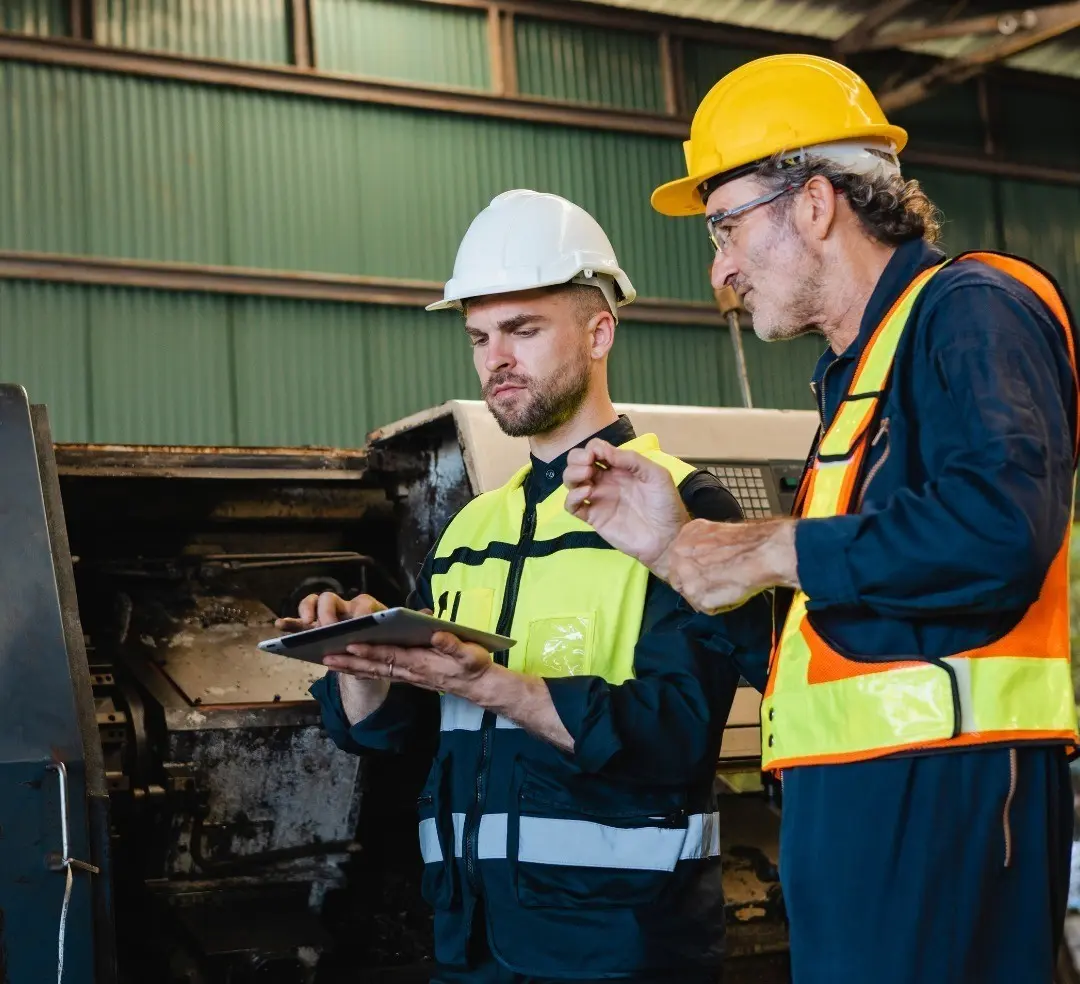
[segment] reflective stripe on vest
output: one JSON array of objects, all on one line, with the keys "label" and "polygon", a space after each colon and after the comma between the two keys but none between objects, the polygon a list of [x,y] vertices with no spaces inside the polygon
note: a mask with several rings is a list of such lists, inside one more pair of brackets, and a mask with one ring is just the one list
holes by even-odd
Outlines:
[{"label": "reflective stripe on vest", "polygon": [[[480,731],[485,708],[463,698],[448,694],[440,694],[440,728],[441,732],[460,731]],[[518,729],[518,725],[499,714],[494,725],[498,729]]]},{"label": "reflective stripe on vest", "polygon": [[[1014,629],[992,644],[942,659],[861,660],[841,654],[816,632],[807,614],[807,595],[797,591],[775,648],[761,711],[763,769],[774,771],[791,766],[861,761],[907,751],[1021,741],[1077,742],[1077,721],[1069,656],[1068,561],[1070,527],[1046,576],[1038,598]],[[804,518],[837,516],[856,511],[857,485],[900,340],[918,296],[945,263],[919,274],[878,326],[863,352],[848,391],[801,484],[794,514]],[[1040,297],[1063,329],[1076,384],[1074,324],[1059,290],[1049,277],[1026,262],[999,254],[982,252],[962,255],[951,262],[975,259],[995,267],[1025,284]]]},{"label": "reflective stripe on vest", "polygon": [[[524,863],[673,872],[678,862],[716,857],[720,854],[719,818],[717,813],[689,815],[686,828],[651,826],[630,828],[611,826],[591,821],[523,816],[519,820],[517,861]],[[480,860],[507,858],[508,814],[485,814],[480,821],[477,855]],[[429,818],[420,822],[421,853],[425,864],[443,861],[435,819]],[[455,856],[462,857],[465,813],[454,813],[453,817]]]}]

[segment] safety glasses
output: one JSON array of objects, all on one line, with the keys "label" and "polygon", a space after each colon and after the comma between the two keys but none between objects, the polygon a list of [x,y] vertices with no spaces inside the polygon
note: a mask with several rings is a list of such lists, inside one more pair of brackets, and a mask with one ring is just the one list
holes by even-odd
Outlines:
[{"label": "safety glasses", "polygon": [[715,250],[721,253],[730,247],[733,229],[722,224],[762,205],[770,203],[791,191],[795,190],[797,185],[788,184],[777,190],[768,193],[734,208],[706,216],[706,222],[709,238]]}]

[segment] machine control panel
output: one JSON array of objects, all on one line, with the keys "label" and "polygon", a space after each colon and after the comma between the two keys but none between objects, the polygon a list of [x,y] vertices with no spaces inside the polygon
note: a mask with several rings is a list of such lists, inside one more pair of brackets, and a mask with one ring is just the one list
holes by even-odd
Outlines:
[{"label": "machine control panel", "polygon": [[699,465],[717,477],[739,502],[746,519],[763,519],[789,515],[797,488],[803,465],[796,462],[700,462]]}]

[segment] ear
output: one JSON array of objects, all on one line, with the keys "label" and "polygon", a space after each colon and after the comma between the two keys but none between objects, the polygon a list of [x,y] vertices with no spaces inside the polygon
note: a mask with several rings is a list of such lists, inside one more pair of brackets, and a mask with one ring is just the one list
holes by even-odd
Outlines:
[{"label": "ear", "polygon": [[836,220],[838,203],[837,193],[831,182],[822,175],[815,175],[809,179],[803,187],[802,206],[799,211],[799,217],[806,233],[813,238],[823,240],[828,236]]},{"label": "ear", "polygon": [[603,311],[593,316],[588,323],[588,330],[590,334],[590,353],[593,359],[604,359],[613,345],[616,323],[614,317],[610,311]]}]

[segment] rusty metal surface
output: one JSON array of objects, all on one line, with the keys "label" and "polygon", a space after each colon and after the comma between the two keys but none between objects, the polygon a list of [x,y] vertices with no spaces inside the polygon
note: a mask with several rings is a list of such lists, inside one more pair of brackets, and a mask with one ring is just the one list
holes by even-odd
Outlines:
[{"label": "rusty metal surface", "polygon": [[720,819],[729,956],[733,959],[754,954],[785,951],[787,947],[786,916],[778,874],[780,817],[760,794],[728,794],[720,798]]},{"label": "rusty metal surface", "polygon": [[366,452],[362,449],[253,447],[249,448],[131,445],[69,444],[56,445],[56,461],[60,475],[95,477],[137,477],[248,478],[270,480],[292,477],[298,480],[362,479],[366,468]]},{"label": "rusty metal surface", "polygon": [[375,432],[379,437],[371,445],[371,464],[373,476],[381,480],[388,496],[394,502],[398,526],[397,541],[400,561],[412,588],[424,557],[448,522],[479,490],[471,481],[453,417],[441,407],[406,418],[414,424],[405,426],[393,425]]},{"label": "rusty metal surface", "polygon": [[145,631],[140,641],[160,670],[192,705],[249,705],[310,700],[309,687],[326,674],[323,667],[302,661],[259,651],[257,642],[278,635],[273,626],[274,613],[264,605],[251,599],[220,596],[212,598],[198,598],[193,609],[163,622],[157,635]]},{"label": "rusty metal surface", "polygon": [[[329,885],[342,883],[343,875],[336,867],[348,852],[344,846],[352,841],[360,805],[360,758],[338,750],[321,728],[224,729],[170,733],[168,753],[170,761],[189,763],[205,805],[198,815],[180,816],[166,869],[173,875],[211,875],[228,863],[263,856],[276,879],[308,881],[316,877]],[[277,851],[299,853],[308,848],[309,856],[278,858]],[[268,871],[248,871],[247,875],[266,877]]]}]

